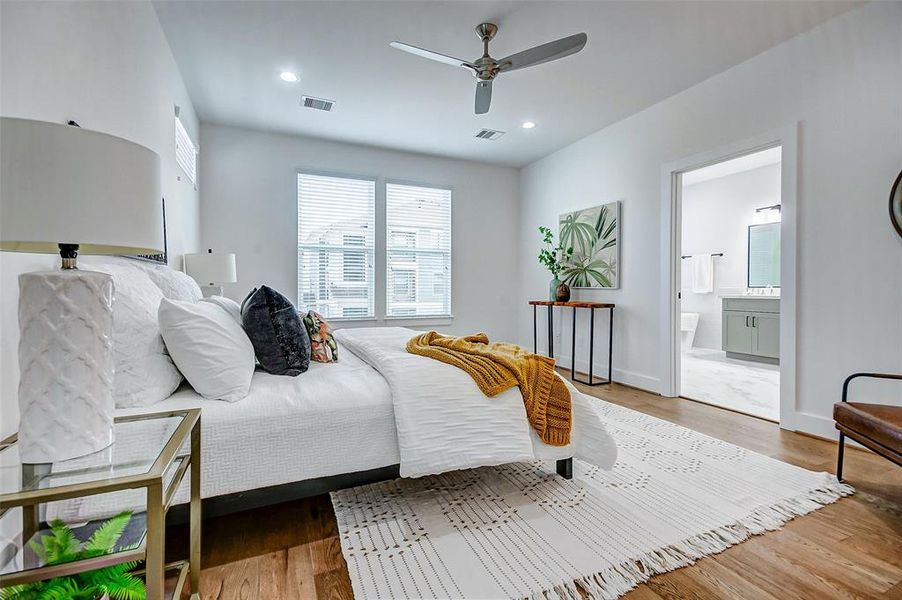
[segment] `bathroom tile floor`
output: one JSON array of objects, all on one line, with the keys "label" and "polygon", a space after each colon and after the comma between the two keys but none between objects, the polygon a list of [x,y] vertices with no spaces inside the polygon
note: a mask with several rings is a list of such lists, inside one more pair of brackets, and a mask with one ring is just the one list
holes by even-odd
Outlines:
[{"label": "bathroom tile floor", "polygon": [[683,351],[681,355],[681,396],[774,421],[779,421],[779,366],[727,358],[725,352],[700,348],[694,348],[689,351]]}]

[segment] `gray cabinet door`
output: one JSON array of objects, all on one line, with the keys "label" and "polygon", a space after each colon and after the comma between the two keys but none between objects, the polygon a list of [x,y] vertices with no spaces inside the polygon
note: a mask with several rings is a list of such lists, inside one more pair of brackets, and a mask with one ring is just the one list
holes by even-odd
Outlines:
[{"label": "gray cabinet door", "polygon": [[729,352],[747,354],[751,354],[753,350],[753,330],[750,326],[751,320],[751,314],[746,312],[728,311],[723,311],[722,339],[722,346],[724,351]]},{"label": "gray cabinet door", "polygon": [[754,322],[754,341],[753,354],[771,358],[780,358],[780,322],[779,315],[759,313],[753,314]]}]

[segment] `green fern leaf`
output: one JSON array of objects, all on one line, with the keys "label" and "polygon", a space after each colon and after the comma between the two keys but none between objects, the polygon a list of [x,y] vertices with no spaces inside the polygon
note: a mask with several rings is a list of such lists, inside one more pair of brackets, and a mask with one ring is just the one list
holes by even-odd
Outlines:
[{"label": "green fern leaf", "polygon": [[82,573],[77,576],[82,584],[87,587],[93,587],[117,599],[134,600],[143,599],[146,594],[144,581],[130,573],[139,564],[135,562],[126,562],[93,571]]},{"label": "green fern leaf", "polygon": [[50,523],[50,534],[42,535],[39,541],[31,540],[29,545],[36,555],[46,564],[57,564],[71,561],[76,559],[80,545],[72,530],[62,520],[56,519]]},{"label": "green fern leaf", "polygon": [[42,582],[35,584],[23,584],[0,589],[0,600],[37,600]]},{"label": "green fern leaf", "polygon": [[80,592],[74,581],[67,577],[54,579],[44,582],[39,594],[36,596],[36,600],[74,600],[81,597]]},{"label": "green fern leaf", "polygon": [[139,578],[129,573],[126,573],[115,581],[110,583],[107,587],[107,592],[113,600],[145,600],[146,596],[146,590],[145,583]]},{"label": "green fern leaf", "polygon": [[79,573],[74,577],[83,585],[101,585],[122,577],[138,566],[138,562],[132,561],[114,565],[101,569]]},{"label": "green fern leaf", "polygon": [[95,552],[108,553],[112,551],[116,543],[121,536],[123,531],[131,519],[132,513],[127,510],[106,521],[96,530],[85,544],[83,550],[85,552]]},{"label": "green fern leaf", "polygon": [[[49,538],[51,536],[43,536],[38,540],[29,540],[29,546],[37,557],[44,563],[47,563],[47,551],[45,539]],[[4,596],[0,596],[0,599],[5,600]]]}]

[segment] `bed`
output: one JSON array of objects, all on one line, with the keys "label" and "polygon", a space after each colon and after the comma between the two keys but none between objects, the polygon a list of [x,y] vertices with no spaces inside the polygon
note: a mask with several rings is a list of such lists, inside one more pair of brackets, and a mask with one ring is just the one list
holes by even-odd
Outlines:
[{"label": "bed", "polygon": [[[529,460],[563,460],[575,455],[608,469],[615,461],[616,449],[585,397],[570,386],[573,403],[573,442],[567,447],[544,446],[529,426],[517,387],[489,399],[483,395],[469,376],[457,368],[405,352],[405,342],[416,332],[401,327],[344,329],[335,333],[341,350],[338,363],[311,363],[308,371],[294,378],[255,371],[248,396],[236,402],[203,399],[185,382],[167,399],[149,406],[117,409],[117,415],[145,414],[191,408],[202,409],[201,491],[207,516],[242,510],[388,478],[426,475],[453,470]],[[108,513],[111,509],[144,504],[141,497],[122,498],[133,492],[123,492],[89,504],[74,501],[49,506],[47,516],[71,521]],[[187,480],[178,492],[174,503],[183,505],[188,498]],[[559,473],[570,476],[566,463],[560,464]]]}]

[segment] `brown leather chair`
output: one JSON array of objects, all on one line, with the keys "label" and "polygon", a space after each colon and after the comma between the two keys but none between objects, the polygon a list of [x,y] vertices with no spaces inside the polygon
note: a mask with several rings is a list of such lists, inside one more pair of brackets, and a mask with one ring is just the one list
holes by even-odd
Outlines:
[{"label": "brown leather chair", "polygon": [[902,406],[895,406],[852,402],[848,402],[848,390],[850,382],[857,378],[869,378],[902,380],[901,374],[855,373],[847,378],[843,385],[842,402],[834,404],[833,416],[836,429],[840,431],[836,476],[841,482],[842,476],[845,437],[847,436],[898,465],[902,465]]}]

